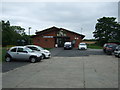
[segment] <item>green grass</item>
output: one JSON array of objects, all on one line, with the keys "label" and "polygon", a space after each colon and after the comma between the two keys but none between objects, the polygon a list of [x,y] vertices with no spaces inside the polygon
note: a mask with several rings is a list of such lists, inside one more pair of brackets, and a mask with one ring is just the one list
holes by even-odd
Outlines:
[{"label": "green grass", "polygon": [[0,47],[0,51],[1,49],[0,54],[0,62],[5,61],[5,57],[7,49],[11,47]]},{"label": "green grass", "polygon": [[0,47],[0,63],[2,60],[2,47]]},{"label": "green grass", "polygon": [[6,47],[2,47],[2,59],[1,57],[2,60],[0,61],[4,61],[5,60],[5,56],[7,49]]},{"label": "green grass", "polygon": [[95,49],[102,49],[104,48],[95,44],[90,44],[89,43],[88,48]]}]

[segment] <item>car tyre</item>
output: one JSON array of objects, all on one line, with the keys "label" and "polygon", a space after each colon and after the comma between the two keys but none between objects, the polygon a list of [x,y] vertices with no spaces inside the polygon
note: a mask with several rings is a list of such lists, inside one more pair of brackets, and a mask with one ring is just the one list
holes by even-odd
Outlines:
[{"label": "car tyre", "polygon": [[115,57],[118,57],[116,54]]},{"label": "car tyre", "polygon": [[43,61],[43,56],[42,55],[38,61],[39,63],[42,59]]},{"label": "car tyre", "polygon": [[9,56],[7,56],[5,59],[6,62],[9,62],[13,59]]},{"label": "car tyre", "polygon": [[45,59],[46,58],[44,54],[42,54],[43,59]]},{"label": "car tyre", "polygon": [[120,52],[118,55],[119,59],[120,57]]},{"label": "car tyre", "polygon": [[36,61],[36,57],[31,57],[30,60],[31,63],[35,63]]}]

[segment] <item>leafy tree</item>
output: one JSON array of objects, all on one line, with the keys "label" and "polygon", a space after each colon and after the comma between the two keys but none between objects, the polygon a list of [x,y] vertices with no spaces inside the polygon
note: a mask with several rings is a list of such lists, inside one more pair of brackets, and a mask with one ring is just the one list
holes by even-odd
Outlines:
[{"label": "leafy tree", "polygon": [[12,30],[13,30],[17,33],[21,35],[25,35],[25,29],[20,26],[11,26]]},{"label": "leafy tree", "polygon": [[26,36],[25,29],[20,26],[10,26],[10,22],[8,21],[4,22],[6,21],[1,21],[2,25],[2,44],[3,46],[10,45],[21,45],[28,44],[28,41],[30,37],[27,35]]},{"label": "leafy tree", "polygon": [[98,22],[95,27],[95,31],[93,33],[95,38],[98,42],[98,44],[102,45],[107,42],[120,42],[120,24],[115,21],[117,19],[114,17],[104,17],[102,18],[101,18],[97,20]]}]

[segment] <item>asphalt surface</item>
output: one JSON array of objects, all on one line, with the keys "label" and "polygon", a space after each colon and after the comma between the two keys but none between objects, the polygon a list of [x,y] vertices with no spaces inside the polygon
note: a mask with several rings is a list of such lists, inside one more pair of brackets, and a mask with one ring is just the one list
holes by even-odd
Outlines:
[{"label": "asphalt surface", "polygon": [[[96,55],[105,55],[102,50],[103,49],[94,49],[82,50],[74,49],[76,48],[69,50],[65,50],[62,48],[54,48],[50,50],[51,52],[52,57],[79,57],[83,56]],[[2,70],[3,74],[5,72],[7,72],[14,69],[24,66],[30,64],[30,62],[28,61],[14,61],[10,62],[3,62],[2,65]]]},{"label": "asphalt surface", "polygon": [[52,56],[55,57],[53,56],[62,57],[78,57],[83,56],[96,55],[105,55],[105,54],[102,49],[92,49],[82,50],[74,49],[76,48],[69,50],[65,50],[62,48],[55,48],[51,50]]},{"label": "asphalt surface", "polygon": [[[2,87],[5,88],[39,88],[37,89],[42,88],[83,88],[86,90],[86,88],[95,88],[95,90],[101,90],[101,88],[118,88],[118,58],[113,57],[115,56],[105,55],[88,55],[90,56],[71,57],[59,57],[55,56],[49,59],[46,59],[42,62],[35,63],[31,63],[15,69],[9,71],[2,74]],[[9,63],[12,64],[12,63],[13,62]]]}]

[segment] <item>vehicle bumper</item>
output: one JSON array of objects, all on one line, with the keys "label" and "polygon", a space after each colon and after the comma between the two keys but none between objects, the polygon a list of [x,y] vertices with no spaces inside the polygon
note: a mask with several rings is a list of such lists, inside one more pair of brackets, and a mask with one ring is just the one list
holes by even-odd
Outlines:
[{"label": "vehicle bumper", "polygon": [[115,53],[114,51],[114,55],[117,56],[120,54],[116,52]]},{"label": "vehicle bumper", "polygon": [[64,47],[64,49],[72,49],[72,47]]},{"label": "vehicle bumper", "polygon": [[88,48],[82,47],[78,49],[85,50]]},{"label": "vehicle bumper", "polygon": [[37,61],[41,61],[42,60],[42,56],[38,57],[37,56]]},{"label": "vehicle bumper", "polygon": [[45,58],[50,58],[51,57],[51,53],[47,53],[46,55],[45,53]]}]

